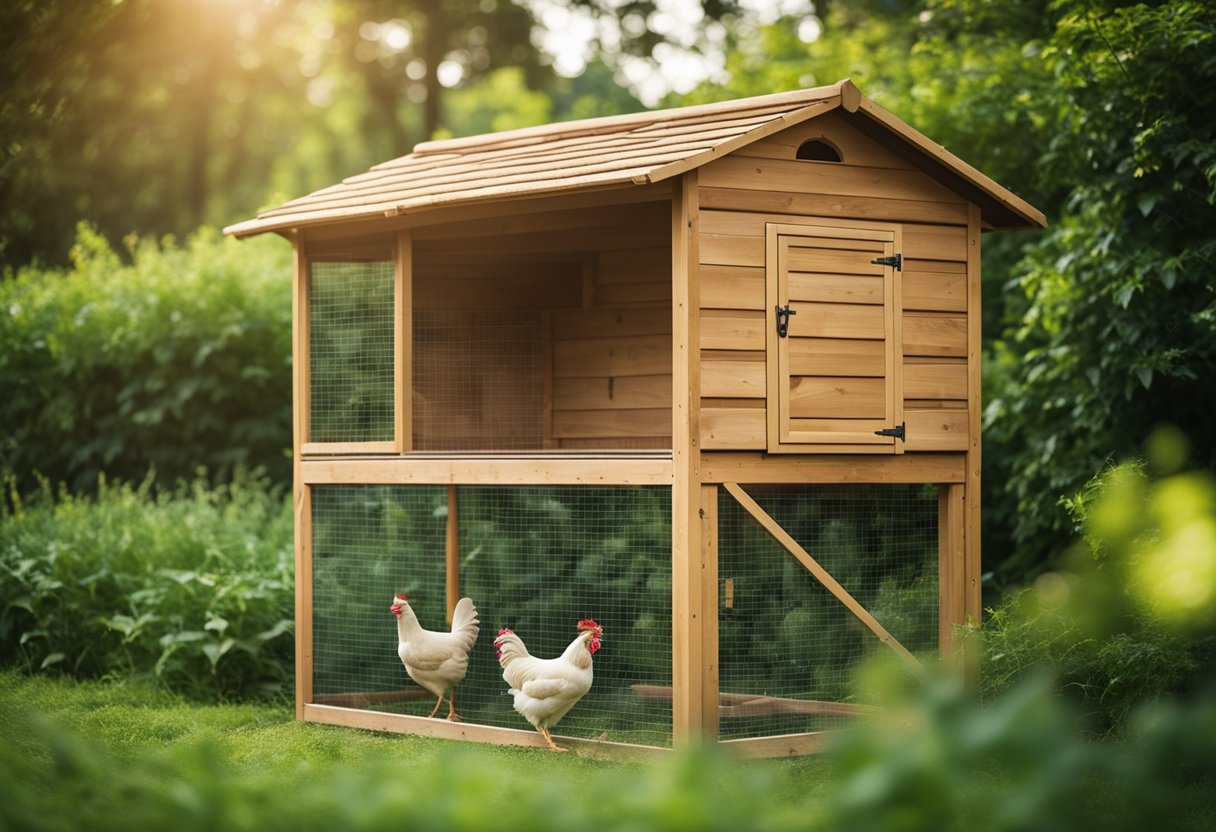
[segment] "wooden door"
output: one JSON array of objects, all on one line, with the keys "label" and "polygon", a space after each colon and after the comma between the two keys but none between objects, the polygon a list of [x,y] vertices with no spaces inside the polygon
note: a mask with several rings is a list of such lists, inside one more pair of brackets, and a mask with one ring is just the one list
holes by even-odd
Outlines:
[{"label": "wooden door", "polygon": [[903,442],[897,435],[902,423],[901,368],[899,358],[899,226],[864,223],[849,226],[772,224],[767,225],[767,291],[768,447],[771,452],[844,452],[901,453]]}]

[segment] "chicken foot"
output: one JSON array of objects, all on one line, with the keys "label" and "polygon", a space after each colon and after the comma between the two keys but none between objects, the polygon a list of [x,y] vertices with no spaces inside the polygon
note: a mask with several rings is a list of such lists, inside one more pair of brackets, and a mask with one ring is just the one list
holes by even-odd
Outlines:
[{"label": "chicken foot", "polygon": [[[448,692],[449,713],[446,718],[448,721],[457,722],[462,721],[461,717],[454,711],[453,691]],[[434,718],[440,707],[445,697],[442,692],[427,719]]]},{"label": "chicken foot", "polygon": [[548,729],[541,726],[536,726],[537,730],[545,740],[551,750],[558,753],[567,753],[568,749],[559,747],[554,741]]}]

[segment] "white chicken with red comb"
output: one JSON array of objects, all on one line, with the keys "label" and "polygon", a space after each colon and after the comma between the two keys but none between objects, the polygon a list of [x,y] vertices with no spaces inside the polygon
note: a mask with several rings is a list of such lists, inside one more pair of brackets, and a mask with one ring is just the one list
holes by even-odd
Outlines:
[{"label": "white chicken with red comb", "polygon": [[543,737],[552,751],[566,752],[553,741],[550,731],[590,689],[593,681],[592,655],[600,648],[603,630],[593,619],[582,619],[577,626],[578,634],[561,656],[551,659],[543,659],[532,656],[518,635],[508,628],[500,630],[495,640],[499,662],[503,669],[503,676],[514,698],[514,707]]},{"label": "white chicken with red comb", "polygon": [[426,630],[421,626],[404,593],[397,593],[390,608],[397,619],[399,640],[398,654],[410,678],[439,698],[428,717],[433,718],[447,695],[449,707],[448,721],[461,721],[454,709],[453,688],[465,677],[468,666],[468,655],[479,633],[478,613],[471,599],[461,598],[453,610],[451,632],[438,632]]}]

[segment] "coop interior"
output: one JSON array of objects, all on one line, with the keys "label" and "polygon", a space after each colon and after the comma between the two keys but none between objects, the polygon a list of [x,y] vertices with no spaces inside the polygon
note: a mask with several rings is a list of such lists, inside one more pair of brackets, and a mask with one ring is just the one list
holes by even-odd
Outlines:
[{"label": "coop interior", "polygon": [[[606,742],[669,748],[672,742],[671,491],[663,487],[478,487],[352,485],[315,487],[312,494],[313,700],[316,704],[425,717],[435,698],[408,678],[398,657],[396,621],[388,608],[396,591],[406,591],[423,627],[446,630],[449,583],[478,606],[482,631],[470,654],[468,675],[455,691],[455,707],[466,723],[531,730],[512,708],[492,641],[502,626],[516,631],[535,655],[555,658],[576,637],[575,622],[592,617],[605,629],[591,690],[559,724],[557,735]],[[856,671],[866,657],[888,649],[725,490],[719,492],[717,579],[719,737],[732,740],[829,731],[874,708],[871,700],[854,686]],[[751,496],[909,651],[928,655],[937,649],[938,601],[936,490],[930,486],[748,487]],[[458,532],[459,556],[454,562],[445,556],[451,514]]]},{"label": "coop interior", "polygon": [[412,229],[409,244],[398,250],[395,238],[310,243],[310,443],[393,441],[395,421],[393,343],[396,310],[394,256],[406,260],[408,300],[399,313],[407,318],[409,402],[404,421],[409,440],[401,450],[423,452],[490,452],[669,449],[671,445],[671,286],[670,201],[656,201],[439,224]]}]

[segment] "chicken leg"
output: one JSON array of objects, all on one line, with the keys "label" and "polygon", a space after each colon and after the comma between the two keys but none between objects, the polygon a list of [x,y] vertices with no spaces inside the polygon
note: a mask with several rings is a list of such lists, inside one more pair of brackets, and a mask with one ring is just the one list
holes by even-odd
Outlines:
[{"label": "chicken leg", "polygon": [[[446,718],[448,721],[457,722],[462,721],[461,717],[454,711],[454,690],[446,692],[448,693],[449,712]],[[440,707],[445,697],[442,691],[431,712],[427,718],[434,718]]]},{"label": "chicken leg", "polygon": [[567,753],[568,749],[559,747],[554,741],[548,729],[542,726],[537,726],[537,730],[545,740],[551,750],[558,753]]}]

